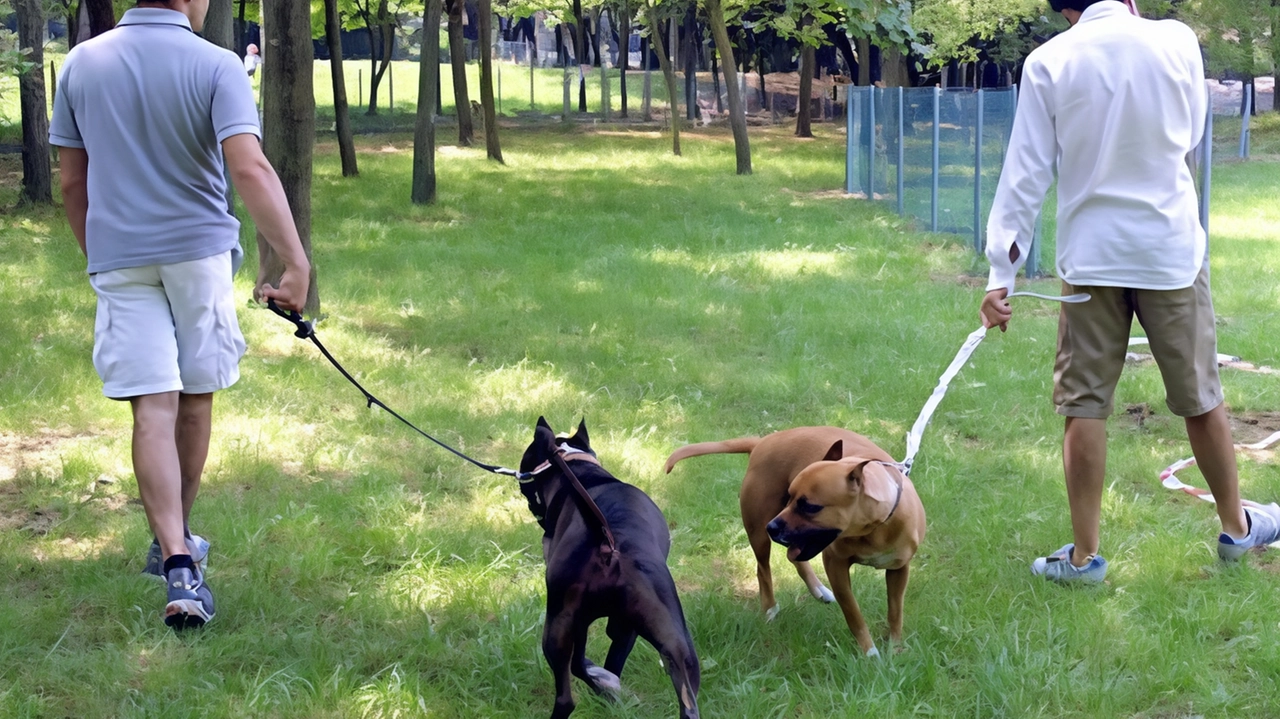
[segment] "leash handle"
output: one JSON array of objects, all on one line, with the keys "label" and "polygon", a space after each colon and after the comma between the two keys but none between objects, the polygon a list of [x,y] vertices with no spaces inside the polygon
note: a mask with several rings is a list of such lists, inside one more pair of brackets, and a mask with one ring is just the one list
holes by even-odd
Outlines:
[{"label": "leash handle", "polygon": [[296,327],[295,336],[301,339],[308,339],[314,337],[314,330],[310,321],[305,320],[300,313],[294,310],[285,311],[276,303],[274,299],[267,300],[267,307],[273,312],[279,316],[293,323]]}]

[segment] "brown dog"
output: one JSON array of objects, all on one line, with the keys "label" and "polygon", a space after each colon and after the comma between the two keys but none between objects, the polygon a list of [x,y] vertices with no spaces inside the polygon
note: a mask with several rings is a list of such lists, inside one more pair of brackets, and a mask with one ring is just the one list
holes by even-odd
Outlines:
[{"label": "brown dog", "polygon": [[[668,459],[664,469],[669,473],[677,462],[688,457],[726,453],[748,453],[750,457],[740,493],[741,517],[757,561],[757,574],[762,608],[770,620],[777,614],[770,564],[771,539],[788,547],[788,557],[815,598],[839,603],[848,625],[865,654],[879,655],[850,586],[850,566],[855,563],[886,570],[890,641],[901,645],[903,600],[909,577],[909,563],[926,533],[925,510],[911,482],[894,463],[890,455],[861,435],[836,427],[803,427],[780,431],[762,438],[753,437],[689,445],[676,450]],[[808,561],[820,552],[835,595],[820,583]]]}]

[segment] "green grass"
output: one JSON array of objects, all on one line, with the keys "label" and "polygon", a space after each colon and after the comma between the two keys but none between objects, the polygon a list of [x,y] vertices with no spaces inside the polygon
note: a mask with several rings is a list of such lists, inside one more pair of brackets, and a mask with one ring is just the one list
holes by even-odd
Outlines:
[{"label": "green grass", "polygon": [[[1280,715],[1280,598],[1272,554],[1226,569],[1214,560],[1212,508],[1158,486],[1157,472],[1190,452],[1180,426],[1165,412],[1156,368],[1127,369],[1117,404],[1149,404],[1156,414],[1142,425],[1113,419],[1102,548],[1113,564],[1107,586],[1074,592],[1032,580],[1027,564],[1070,534],[1057,445],[1062,427],[1050,404],[1055,308],[1020,302],[1009,334],[990,336],[955,383],[926,435],[913,477],[930,519],[906,601],[907,650],[877,662],[859,656],[837,608],[812,601],[792,571],[775,563],[782,614],[771,624],[759,615],[752,560],[736,510],[743,457],[702,457],[664,476],[660,464],[677,445],[811,424],[837,424],[864,433],[900,457],[903,435],[977,317],[976,265],[963,238],[922,234],[870,203],[840,199],[843,137],[823,127],[814,141],[796,141],[785,128],[753,132],[756,175],[732,176],[732,143],[724,130],[686,134],[685,158],[669,157],[663,136],[613,127],[604,132],[558,127],[504,133],[505,168],[475,149],[441,152],[439,205],[409,206],[410,142],[404,135],[362,141],[360,178],[342,179],[331,143],[317,151],[313,237],[323,311],[319,337],[375,394],[420,425],[487,461],[516,464],[540,413],[561,429],[585,416],[605,466],[647,491],[665,512],[674,535],[671,565],[703,665],[701,707],[706,717],[1263,717]],[[102,398],[90,361],[94,301],[75,244],[57,210],[23,210],[0,215],[0,587],[0,716],[538,717],[550,711],[553,690],[540,651],[543,584],[538,530],[512,480],[478,472],[375,411],[278,318],[249,304],[251,265],[236,280],[249,349],[240,384],[218,396],[214,444],[193,528],[210,538],[219,618],[202,633],[177,639],[160,624],[161,588],[137,575],[149,538],[129,466],[129,409]],[[1277,164],[1224,164],[1215,180],[1214,270],[1221,348],[1260,364],[1280,366]],[[582,717],[671,716],[675,699],[653,650],[641,643],[626,670],[627,698],[612,707],[575,686]],[[1278,410],[1277,377],[1226,371],[1223,382],[1233,414]],[[878,642],[885,642],[883,575],[861,568],[853,585]],[[1244,496],[1269,500],[1280,496],[1277,464],[1242,459]],[[13,207],[13,181],[4,181],[0,206]],[[603,628],[596,628],[590,654],[603,655]]]}]

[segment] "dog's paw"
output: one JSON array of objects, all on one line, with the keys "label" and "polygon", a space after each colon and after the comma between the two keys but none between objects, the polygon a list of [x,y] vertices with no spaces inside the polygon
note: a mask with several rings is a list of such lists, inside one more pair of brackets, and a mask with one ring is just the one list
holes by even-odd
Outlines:
[{"label": "dog's paw", "polygon": [[866,652],[866,656],[870,658],[880,659],[881,656],[878,648],[873,645],[871,649]]},{"label": "dog's paw", "polygon": [[836,601],[833,593],[828,588],[823,585],[819,584],[816,589],[811,592],[813,597],[825,603],[832,603]]},{"label": "dog's paw", "polygon": [[593,683],[596,691],[612,695],[617,695],[621,688],[620,679],[618,676],[601,667],[592,665],[588,667],[586,671]]},{"label": "dog's paw", "polygon": [[775,605],[769,609],[765,612],[765,616],[766,622],[771,622],[775,619],[778,614],[780,610],[780,606]]}]

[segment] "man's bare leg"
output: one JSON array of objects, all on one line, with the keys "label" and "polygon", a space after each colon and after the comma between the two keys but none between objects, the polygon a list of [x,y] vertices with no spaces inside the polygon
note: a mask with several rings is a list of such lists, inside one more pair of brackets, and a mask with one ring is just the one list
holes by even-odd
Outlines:
[{"label": "man's bare leg", "polygon": [[1063,445],[1063,462],[1073,530],[1075,548],[1070,560],[1074,567],[1084,567],[1090,556],[1097,554],[1099,547],[1099,531],[1102,496],[1105,479],[1107,443],[1105,419],[1066,417]]},{"label": "man's bare leg", "polygon": [[213,393],[191,395],[182,393],[179,397],[175,437],[181,476],[181,492],[184,527],[189,525],[191,510],[199,490],[203,470],[207,459],[210,440]]},{"label": "man's bare leg", "polygon": [[132,458],[141,498],[151,527],[165,559],[175,554],[188,554],[184,539],[182,479],[175,435],[179,404],[179,396],[177,391],[136,397],[130,399],[134,420],[132,443]]},{"label": "man's bare leg", "polygon": [[1248,533],[1247,522],[1240,499],[1236,456],[1228,416],[1223,403],[1203,415],[1185,418],[1189,440],[1197,463],[1215,499],[1216,507],[1224,532],[1235,539],[1243,539]]}]

